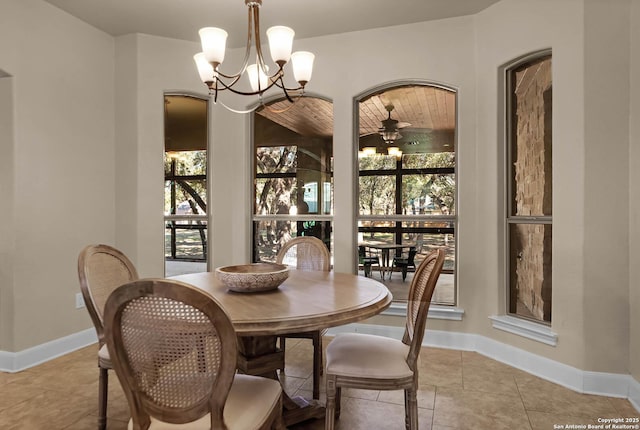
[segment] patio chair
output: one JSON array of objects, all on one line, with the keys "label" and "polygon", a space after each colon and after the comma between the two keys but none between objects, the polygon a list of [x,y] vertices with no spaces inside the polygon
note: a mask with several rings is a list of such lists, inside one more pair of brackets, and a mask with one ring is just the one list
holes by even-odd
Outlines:
[{"label": "patio chair", "polygon": [[360,245],[358,248],[359,264],[363,266],[364,273],[365,277],[371,277],[371,270],[372,266],[376,265],[376,266],[380,267],[380,263],[379,256],[374,256],[371,252],[367,252],[366,246]]},{"label": "patio chair", "polygon": [[104,430],[106,426],[106,417],[108,390],[108,370],[112,368],[111,360],[104,339],[104,322],[103,317],[104,307],[108,297],[117,287],[130,281],[138,279],[138,274],[132,262],[120,251],[108,245],[88,245],[80,252],[78,260],[78,272],[80,287],[85,304],[94,325],[98,339],[99,394],[98,421],[98,430]]},{"label": "patio chair", "polygon": [[111,294],[105,307],[105,339],[112,358],[113,367],[125,391],[131,414],[129,429],[154,430],[180,428],[196,430],[229,429],[263,430],[284,428],[282,416],[282,388],[278,380],[236,373],[237,347],[236,333],[231,321],[223,309],[211,295],[189,284],[167,279],[143,279],[123,285]]},{"label": "patio chair", "polygon": [[[300,270],[330,271],[330,254],[325,244],[318,238],[311,236],[300,236],[286,242],[277,255],[276,261],[281,264],[295,261],[295,267]],[[320,381],[323,369],[322,354],[323,354],[322,343],[322,337],[325,331],[316,331],[286,334],[285,336],[280,337],[280,347],[284,352],[286,345],[285,338],[304,338],[311,339],[313,343],[313,399],[319,399]]]},{"label": "patio chair", "polygon": [[415,257],[417,254],[417,250],[415,247],[411,247],[408,252],[407,256],[394,257],[393,262],[393,266],[401,268],[402,272],[403,283],[406,279],[407,273],[409,268],[413,268],[415,270],[416,267],[415,262]]},{"label": "patio chair", "polygon": [[417,362],[422,344],[430,301],[444,262],[444,250],[436,249],[428,255],[419,266],[411,283],[408,302],[405,332],[402,341],[386,337],[357,333],[338,334],[327,346],[326,381],[326,407],[325,430],[333,430],[335,425],[335,417],[340,415],[340,405],[341,391],[343,387],[372,390],[396,390],[403,389],[405,393],[405,428],[412,430],[418,430],[417,388],[418,384],[418,369]]}]

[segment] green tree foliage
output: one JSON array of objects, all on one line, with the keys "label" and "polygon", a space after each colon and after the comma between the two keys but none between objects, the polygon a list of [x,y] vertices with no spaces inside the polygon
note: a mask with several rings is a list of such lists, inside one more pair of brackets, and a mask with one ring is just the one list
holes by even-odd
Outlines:
[{"label": "green tree foliage", "polygon": [[[256,188],[256,214],[267,214],[288,213],[296,194],[296,183],[295,178],[285,177],[281,178],[267,178],[257,179],[255,184]],[[297,148],[294,146],[283,146],[281,147],[258,147],[256,153],[256,170],[257,174],[295,173],[297,166]]]},{"label": "green tree foliage", "polygon": [[[177,205],[185,201],[189,203],[192,213],[197,214],[202,214],[206,213],[206,203],[207,199],[206,180],[202,179],[195,179],[185,178],[173,181],[169,180],[165,180],[165,214],[174,213]],[[184,151],[176,153],[165,153],[164,167],[166,176],[170,175],[187,177],[192,176],[206,175],[207,171],[207,151]],[[175,182],[175,188],[176,192],[175,201],[172,202],[171,193],[172,182]]]},{"label": "green tree foliage", "polygon": [[453,174],[410,174],[402,172],[403,169],[418,169],[448,167],[455,167],[455,155],[453,152],[427,153],[403,155],[402,160],[398,162],[401,170],[397,170],[395,157],[382,155],[359,158],[360,171],[375,170],[388,170],[388,174],[374,175],[361,175],[359,179],[359,207],[361,215],[391,215],[396,214],[395,194],[396,180],[396,175],[402,175],[402,209],[401,214],[452,214],[455,210],[455,178]]}]

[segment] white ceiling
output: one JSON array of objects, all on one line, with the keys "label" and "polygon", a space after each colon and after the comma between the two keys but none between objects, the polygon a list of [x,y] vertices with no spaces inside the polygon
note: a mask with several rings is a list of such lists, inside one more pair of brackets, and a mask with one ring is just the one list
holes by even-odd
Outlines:
[{"label": "white ceiling", "polygon": [[[198,41],[197,29],[207,26],[221,27],[229,33],[228,47],[241,47],[245,45],[247,20],[247,8],[242,0],[45,0],[49,3],[114,36],[132,33],[142,33],[184,40]],[[474,14],[500,0],[278,0],[264,0],[261,10],[261,34],[271,25],[286,25],[296,30],[296,38],[304,38],[362,30]]]}]

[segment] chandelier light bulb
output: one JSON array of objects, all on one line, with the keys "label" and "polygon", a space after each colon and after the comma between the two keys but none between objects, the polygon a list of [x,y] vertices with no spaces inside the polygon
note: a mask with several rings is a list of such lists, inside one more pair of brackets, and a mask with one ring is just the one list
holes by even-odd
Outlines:
[{"label": "chandelier light bulb", "polygon": [[295,33],[291,28],[284,26],[274,26],[269,28],[266,32],[269,44],[271,56],[275,64],[283,65],[289,61],[291,55],[293,40]]},{"label": "chandelier light bulb", "polygon": [[206,27],[199,30],[200,39],[201,39],[202,50],[208,62],[212,63],[215,67],[223,62],[226,48],[226,42],[228,34],[226,31],[215,27]]},{"label": "chandelier light bulb", "polygon": [[295,80],[299,82],[303,86],[310,81],[313,69],[313,65],[315,57],[313,53],[306,51],[296,51],[291,56],[294,76]]},{"label": "chandelier light bulb", "polygon": [[214,71],[213,66],[207,60],[204,53],[201,52],[194,55],[193,57],[201,79],[205,83],[213,81]]},{"label": "chandelier light bulb", "polygon": [[254,92],[266,89],[267,88],[269,79],[268,74],[269,68],[265,64],[265,71],[257,65],[259,64],[252,64],[247,67],[247,73],[250,83],[251,87]]},{"label": "chandelier light bulb", "polygon": [[391,146],[392,147],[388,147],[387,151],[388,155],[393,156],[397,157],[395,158],[399,158],[402,156],[402,152],[399,147]]}]

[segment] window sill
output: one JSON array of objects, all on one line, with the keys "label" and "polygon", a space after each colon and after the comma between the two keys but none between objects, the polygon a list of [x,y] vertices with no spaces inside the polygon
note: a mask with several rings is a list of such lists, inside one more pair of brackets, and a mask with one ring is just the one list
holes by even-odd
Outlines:
[{"label": "window sill", "polygon": [[[429,306],[428,318],[432,319],[453,320],[461,321],[464,313],[463,309],[451,306],[437,305],[433,304]],[[398,316],[406,317],[407,303],[392,303],[391,306],[381,315]]]},{"label": "window sill", "polygon": [[493,328],[501,330],[552,346],[556,346],[558,338],[556,333],[553,332],[549,326],[506,315],[489,316],[492,321]]}]

